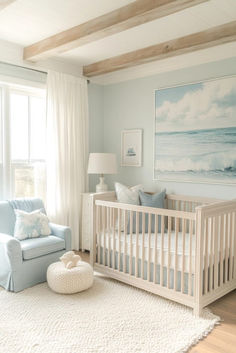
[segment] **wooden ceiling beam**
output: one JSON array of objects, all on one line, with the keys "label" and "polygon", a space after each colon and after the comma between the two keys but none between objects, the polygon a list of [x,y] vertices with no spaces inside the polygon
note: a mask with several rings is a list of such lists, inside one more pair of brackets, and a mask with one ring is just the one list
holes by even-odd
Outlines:
[{"label": "wooden ceiling beam", "polygon": [[8,6],[12,3],[16,1],[17,0],[0,0],[0,11],[4,9],[4,8]]},{"label": "wooden ceiling beam", "polygon": [[203,49],[230,42],[236,41],[236,21],[235,21],[196,33],[151,46],[114,57],[88,65],[83,67],[83,75],[89,77],[96,76],[116,71],[122,69],[163,59]]},{"label": "wooden ceiling beam", "polygon": [[91,20],[45,39],[24,48],[24,60],[37,61],[41,59],[44,59],[89,43],[142,24],[159,18],[164,17],[187,8],[188,8],[210,0],[137,0],[125,6]]}]

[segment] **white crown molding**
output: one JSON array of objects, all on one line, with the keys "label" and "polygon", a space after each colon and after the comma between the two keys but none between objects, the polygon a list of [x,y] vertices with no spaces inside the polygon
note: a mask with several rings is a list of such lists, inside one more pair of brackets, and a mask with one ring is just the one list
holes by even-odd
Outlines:
[{"label": "white crown molding", "polygon": [[47,72],[49,70],[53,70],[69,74],[80,77],[82,77],[82,68],[81,66],[59,58],[45,60],[41,62],[36,64],[23,60],[23,46],[17,45],[17,44],[2,40],[0,40],[0,61],[16,65],[23,66],[27,68],[30,68]]}]

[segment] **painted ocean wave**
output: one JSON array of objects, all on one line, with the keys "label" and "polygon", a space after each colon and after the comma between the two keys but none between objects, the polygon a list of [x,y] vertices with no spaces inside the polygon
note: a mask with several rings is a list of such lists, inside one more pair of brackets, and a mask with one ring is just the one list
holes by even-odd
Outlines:
[{"label": "painted ocean wave", "polygon": [[186,175],[201,174],[205,177],[209,176],[213,174],[220,178],[236,178],[236,127],[231,127],[227,128],[176,132],[168,132],[156,133],[155,154],[155,172],[163,175],[164,173],[172,174],[176,173],[180,176],[182,172]]},{"label": "painted ocean wave", "polygon": [[189,157],[177,159],[172,160],[167,158],[161,159],[155,161],[155,169],[162,171],[169,171],[167,172],[175,171],[179,172],[184,171],[192,171],[190,172],[198,171],[196,172],[203,171],[226,171],[236,172],[236,161],[235,156],[229,156],[227,152],[223,154],[223,153],[208,154],[204,157],[198,160],[196,157],[192,158]]}]

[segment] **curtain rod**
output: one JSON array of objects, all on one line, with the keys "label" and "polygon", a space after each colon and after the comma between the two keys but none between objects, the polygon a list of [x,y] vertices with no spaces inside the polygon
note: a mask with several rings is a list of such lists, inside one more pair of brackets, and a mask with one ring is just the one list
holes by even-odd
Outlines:
[{"label": "curtain rod", "polygon": [[[18,67],[24,69],[33,71],[38,72],[44,74],[46,74],[47,76],[48,73],[49,72],[37,69],[25,67],[23,66],[10,63],[5,63],[7,62],[0,61],[0,64],[8,65],[14,67]],[[87,83],[90,83],[90,80],[87,79]]]}]

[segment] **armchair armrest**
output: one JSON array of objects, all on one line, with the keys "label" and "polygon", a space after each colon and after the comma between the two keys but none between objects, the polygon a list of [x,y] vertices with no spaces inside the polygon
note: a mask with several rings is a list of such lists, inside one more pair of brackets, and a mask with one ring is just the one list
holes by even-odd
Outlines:
[{"label": "armchair armrest", "polygon": [[58,225],[53,223],[49,223],[49,225],[51,229],[53,235],[56,236],[65,240],[66,250],[71,250],[71,230],[69,227],[65,226]]},{"label": "armchair armrest", "polygon": [[17,269],[22,263],[22,252],[21,248],[20,241],[13,237],[9,235],[2,233],[0,233],[0,268],[7,268],[13,270],[13,271]]}]

